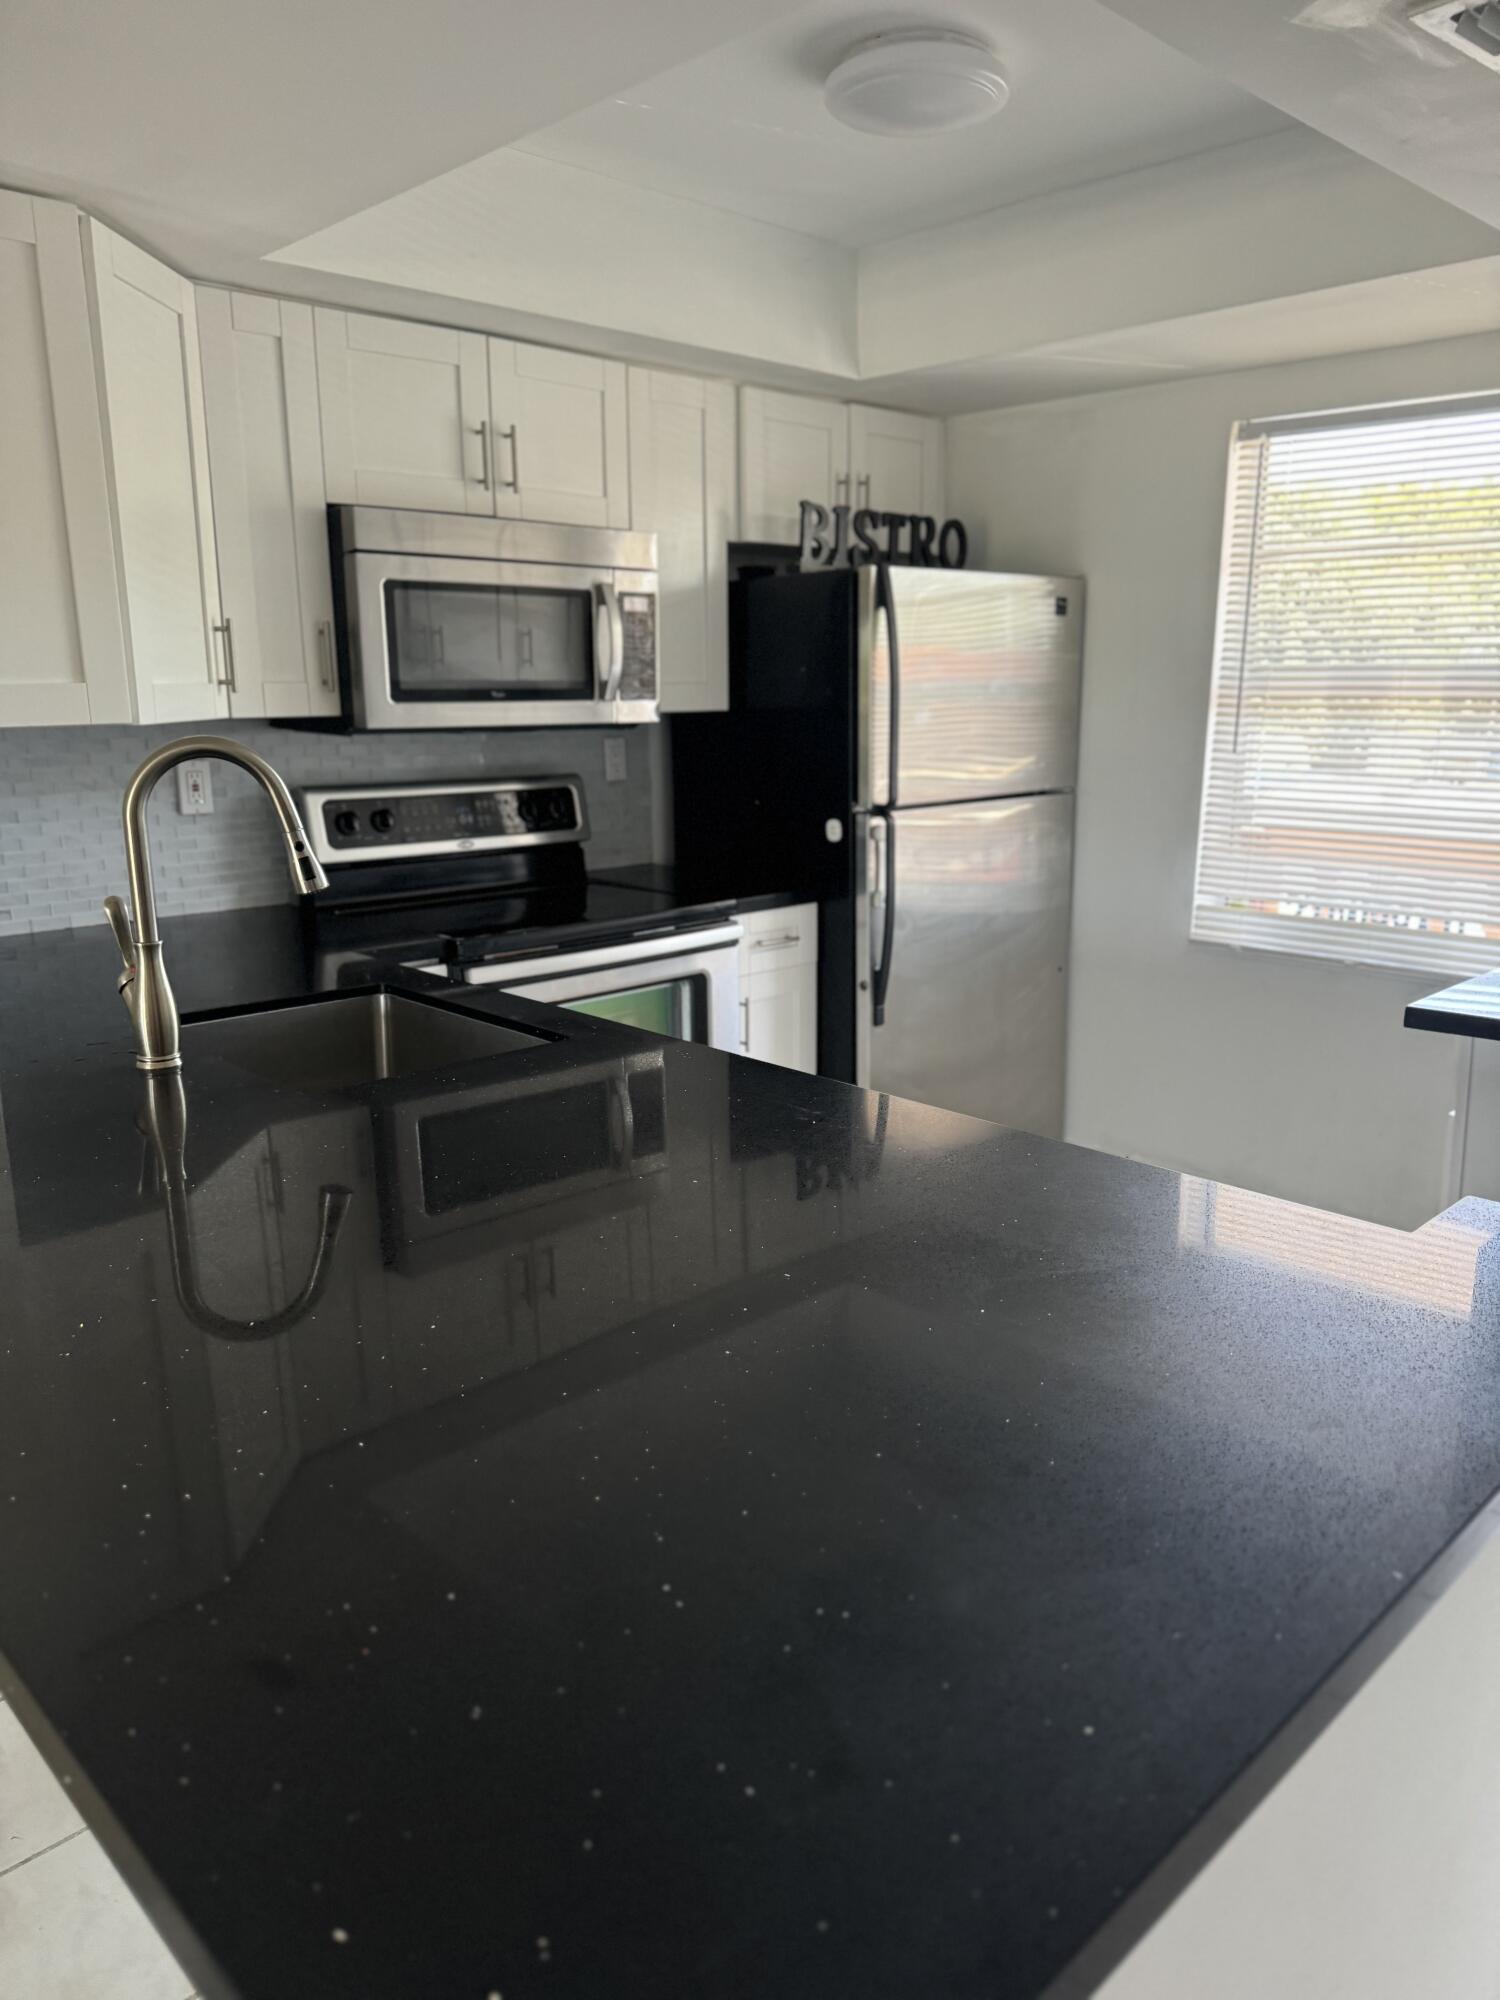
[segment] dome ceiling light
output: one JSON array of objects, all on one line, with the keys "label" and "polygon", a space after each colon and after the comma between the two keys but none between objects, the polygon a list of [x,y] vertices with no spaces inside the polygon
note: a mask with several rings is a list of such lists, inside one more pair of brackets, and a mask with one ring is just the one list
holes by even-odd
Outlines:
[{"label": "dome ceiling light", "polygon": [[892,137],[945,133],[979,122],[1002,109],[1010,93],[996,54],[981,42],[964,34],[923,30],[879,35],[855,46],[828,75],[824,90],[825,106],[834,117],[856,130]]}]

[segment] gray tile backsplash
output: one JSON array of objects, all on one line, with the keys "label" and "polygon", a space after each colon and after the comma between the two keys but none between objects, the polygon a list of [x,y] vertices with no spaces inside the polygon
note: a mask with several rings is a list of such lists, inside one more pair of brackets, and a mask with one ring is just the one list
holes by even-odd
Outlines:
[{"label": "gray tile backsplash", "polygon": [[[119,809],[125,782],[148,749],[189,731],[188,727],[146,726],[0,729],[0,935],[101,923],[104,895],[127,892]],[[593,830],[586,857],[591,867],[652,859],[660,751],[657,729],[626,730],[628,776],[624,782],[604,782],[602,729],[566,729],[351,736],[281,729],[267,723],[199,724],[198,728],[234,737],[267,758],[292,787],[325,783],[577,773],[583,780]],[[212,768],[213,814],[193,817],[179,814],[175,778],[170,772],[158,787],[149,815],[158,904],[163,915],[254,906],[290,900],[283,846],[266,802],[250,778],[220,761]]]}]

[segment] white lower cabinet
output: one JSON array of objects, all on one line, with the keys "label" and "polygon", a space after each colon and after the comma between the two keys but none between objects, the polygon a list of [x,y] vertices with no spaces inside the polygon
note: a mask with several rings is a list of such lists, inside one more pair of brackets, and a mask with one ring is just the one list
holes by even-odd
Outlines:
[{"label": "white lower cabinet", "polygon": [[313,314],[311,306],[255,295],[200,287],[197,306],[223,619],[229,643],[231,713],[236,716],[293,717],[335,714],[339,708]]},{"label": "white lower cabinet", "polygon": [[725,709],[728,704],[728,546],[737,536],[735,391],[728,382],[641,368],[629,369],[630,517],[634,529],[655,533],[658,541],[659,695],[663,713]]},{"label": "white lower cabinet", "polygon": [[228,714],[229,636],[222,628],[194,291],[190,282],[96,221],[84,223],[85,266],[93,307],[98,383],[127,657],[130,663],[136,718],[142,722],[193,720]]},{"label": "white lower cabinet", "polygon": [[111,514],[78,211],[69,205],[0,190],[0,511],[0,726],[131,721],[133,707],[125,654]]},{"label": "white lower cabinet", "polygon": [[817,905],[808,904],[744,915],[740,959],[742,1048],[751,1057],[812,1074],[817,1069]]}]

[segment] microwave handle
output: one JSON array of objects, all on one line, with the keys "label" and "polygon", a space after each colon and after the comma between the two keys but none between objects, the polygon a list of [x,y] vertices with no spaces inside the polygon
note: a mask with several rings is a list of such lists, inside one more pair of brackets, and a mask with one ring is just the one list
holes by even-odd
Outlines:
[{"label": "microwave handle", "polygon": [[596,584],[596,647],[601,626],[606,636],[599,654],[601,689],[602,698],[611,701],[618,697],[623,676],[624,658],[624,636],[623,619],[616,587],[611,580]]}]

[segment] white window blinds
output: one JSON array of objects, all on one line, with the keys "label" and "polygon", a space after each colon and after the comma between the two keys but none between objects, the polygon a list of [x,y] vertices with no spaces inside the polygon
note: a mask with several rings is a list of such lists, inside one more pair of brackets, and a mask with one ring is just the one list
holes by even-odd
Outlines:
[{"label": "white window blinds", "polygon": [[1500,965],[1500,397],[1239,424],[1233,438],[1192,931],[1196,938],[1461,976]]}]

